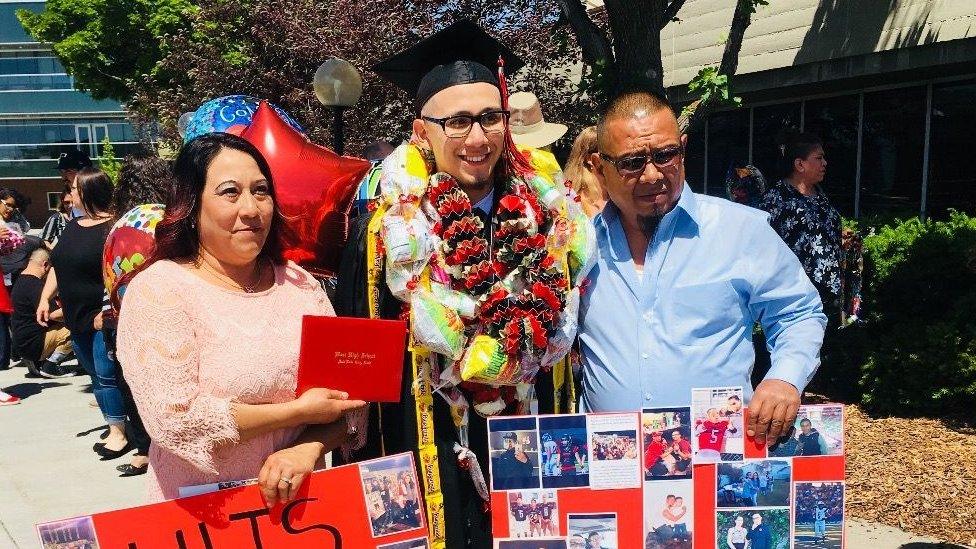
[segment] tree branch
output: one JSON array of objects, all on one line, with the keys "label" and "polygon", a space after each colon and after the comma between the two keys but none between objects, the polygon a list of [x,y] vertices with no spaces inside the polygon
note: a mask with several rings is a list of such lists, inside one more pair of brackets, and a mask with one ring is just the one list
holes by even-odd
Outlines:
[{"label": "tree branch", "polygon": [[664,11],[660,25],[662,29],[675,18],[686,0],[671,0],[671,1]]},{"label": "tree branch", "polygon": [[602,64],[608,67],[613,66],[614,58],[610,42],[606,35],[590,18],[581,0],[557,0],[560,7],[570,24],[581,48],[583,61],[590,66],[597,66]]}]

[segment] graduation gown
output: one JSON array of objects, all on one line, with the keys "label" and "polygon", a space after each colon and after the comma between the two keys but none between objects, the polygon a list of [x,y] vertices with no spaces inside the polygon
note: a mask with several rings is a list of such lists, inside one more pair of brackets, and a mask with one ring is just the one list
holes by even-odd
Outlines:
[{"label": "graduation gown", "polygon": [[[491,518],[481,497],[475,489],[469,471],[460,468],[453,447],[459,440],[449,406],[443,398],[435,394],[433,419],[446,523],[446,544],[448,548],[492,548]],[[371,403],[366,445],[352,457],[357,461],[408,451],[413,451],[415,463],[421,463],[418,453],[417,415],[414,396],[411,391],[413,377],[411,356],[408,349],[404,358],[401,401],[397,403]],[[368,317],[366,248],[368,226],[372,213],[364,213],[354,220],[339,270],[334,305],[338,316]],[[490,487],[487,421],[470,407],[469,411],[468,446],[476,455]],[[403,305],[382,282],[385,278],[380,276],[379,305],[382,319],[398,319]],[[553,409],[552,373],[540,373],[535,384],[540,413],[551,413]]]}]

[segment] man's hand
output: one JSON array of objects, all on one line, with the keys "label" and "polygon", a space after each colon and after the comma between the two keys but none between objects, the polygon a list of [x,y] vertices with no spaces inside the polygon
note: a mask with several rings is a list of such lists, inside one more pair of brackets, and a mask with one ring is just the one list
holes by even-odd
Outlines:
[{"label": "man's hand", "polygon": [[749,408],[747,431],[749,436],[754,436],[757,442],[771,446],[775,444],[781,436],[789,432],[789,428],[795,420],[800,403],[800,394],[796,387],[785,381],[773,379],[768,379],[761,382],[754,392]]}]

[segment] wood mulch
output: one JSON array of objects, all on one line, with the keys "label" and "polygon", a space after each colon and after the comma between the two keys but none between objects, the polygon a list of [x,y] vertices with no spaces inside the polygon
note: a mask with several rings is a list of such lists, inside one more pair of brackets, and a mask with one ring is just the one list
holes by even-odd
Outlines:
[{"label": "wood mulch", "polygon": [[976,430],[950,427],[943,421],[929,419],[871,418],[857,406],[849,405],[846,410],[847,515],[894,526],[913,533],[934,537],[950,542],[976,546]]}]

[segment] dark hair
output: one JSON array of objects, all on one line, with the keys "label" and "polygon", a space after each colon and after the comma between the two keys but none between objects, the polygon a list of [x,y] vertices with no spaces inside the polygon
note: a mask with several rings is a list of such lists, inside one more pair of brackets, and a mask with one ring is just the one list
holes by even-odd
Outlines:
[{"label": "dark hair", "polygon": [[156,156],[142,154],[127,156],[122,164],[112,198],[112,211],[117,216],[121,216],[134,207],[144,204],[165,203],[169,195],[172,185],[172,173],[168,162]]},{"label": "dark hair", "polygon": [[237,136],[224,133],[212,133],[197,137],[182,147],[173,165],[174,184],[167,199],[164,217],[156,227],[155,236],[156,244],[152,260],[145,262],[146,266],[157,260],[164,259],[196,258],[199,251],[199,237],[196,226],[200,210],[200,200],[205,187],[208,169],[215,158],[224,149],[238,150],[252,157],[269,184],[269,190],[274,206],[273,217],[261,255],[268,258],[276,264],[284,264],[284,252],[294,240],[291,232],[279,208],[270,168],[260,151],[249,142]]},{"label": "dark hair", "polygon": [[111,180],[107,174],[101,170],[93,167],[88,167],[80,169],[76,176],[76,184],[82,207],[90,215],[110,212],[112,199],[113,187]]},{"label": "dark hair", "polygon": [[61,193],[58,206],[57,211],[63,214],[66,214],[70,212],[70,208],[64,208],[67,204],[65,200],[70,194],[70,187],[65,186],[65,189]]},{"label": "dark hair", "polygon": [[781,160],[781,177],[787,177],[793,172],[795,160],[800,159],[805,160],[817,148],[823,148],[823,144],[818,136],[808,133],[794,133],[787,136],[780,146]]},{"label": "dark hair", "polygon": [[4,188],[0,190],[0,200],[4,200],[7,198],[14,198],[17,209],[23,214],[31,203],[31,200],[17,190],[12,188]]}]

